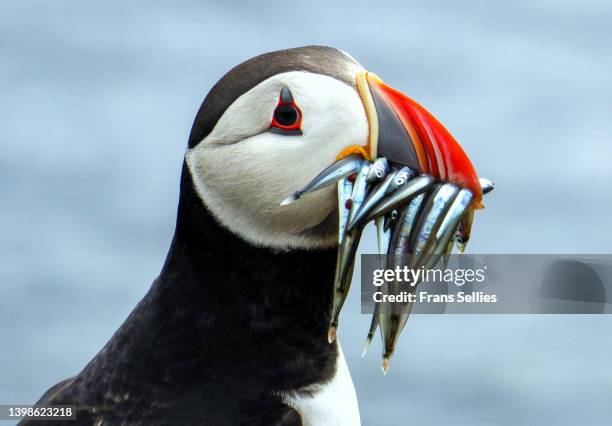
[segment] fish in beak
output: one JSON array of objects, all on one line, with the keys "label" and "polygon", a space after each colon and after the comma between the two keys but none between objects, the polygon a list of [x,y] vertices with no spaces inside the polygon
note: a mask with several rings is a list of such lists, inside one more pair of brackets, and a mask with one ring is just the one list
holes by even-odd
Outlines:
[{"label": "fish in beak", "polygon": [[[467,155],[450,133],[437,119],[418,103],[386,84],[374,74],[365,71],[358,74],[356,85],[368,118],[369,134],[367,144],[363,146],[351,145],[338,154],[336,162],[324,170],[310,183],[287,198],[284,202],[290,202],[311,191],[332,183],[338,182],[340,229],[333,303],[328,338],[331,344],[336,337],[340,312],[350,288],[355,257],[363,228],[370,220],[375,222],[379,241],[378,250],[380,254],[388,254],[386,267],[394,268],[404,261],[401,256],[410,255],[410,268],[434,267],[442,257],[450,254],[455,242],[462,252],[470,236],[474,211],[483,208],[483,194],[493,190],[493,183],[486,179],[480,179]],[[366,348],[379,325],[383,341],[383,371],[386,372],[398,338],[412,307],[407,303],[389,313],[376,307],[366,343]],[[347,186],[347,179],[352,179],[355,183]]]}]

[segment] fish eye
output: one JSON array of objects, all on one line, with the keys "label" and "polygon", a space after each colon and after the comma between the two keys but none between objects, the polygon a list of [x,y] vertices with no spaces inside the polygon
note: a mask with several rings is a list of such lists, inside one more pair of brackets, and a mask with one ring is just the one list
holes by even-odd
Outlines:
[{"label": "fish eye", "polygon": [[297,106],[289,89],[287,88],[282,88],[277,106],[275,108],[269,130],[274,133],[285,135],[302,135],[301,124],[301,111]]}]

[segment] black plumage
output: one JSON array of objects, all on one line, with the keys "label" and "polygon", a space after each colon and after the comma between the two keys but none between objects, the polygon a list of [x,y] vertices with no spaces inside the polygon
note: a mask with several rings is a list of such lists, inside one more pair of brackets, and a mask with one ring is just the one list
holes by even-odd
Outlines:
[{"label": "black plumage", "polygon": [[[281,402],[276,392],[297,389],[310,384],[324,382],[334,374],[338,346],[326,342],[335,254],[333,249],[310,251],[276,251],[250,245],[219,225],[195,193],[188,168],[184,165],[175,235],[163,269],[147,294],[107,344],[78,375],[52,387],[37,404],[76,404],[78,412],[76,424],[117,424],[122,423],[159,424],[248,425],[299,425],[299,415]],[[30,424],[45,424],[39,421]]]}]

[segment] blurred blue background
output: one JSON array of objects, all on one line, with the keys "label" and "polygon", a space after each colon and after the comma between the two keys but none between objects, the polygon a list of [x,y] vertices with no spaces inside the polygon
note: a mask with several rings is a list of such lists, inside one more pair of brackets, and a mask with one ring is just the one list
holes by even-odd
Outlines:
[{"label": "blurred blue background", "polygon": [[[603,0],[490,2],[486,1],[266,2],[213,1],[173,2],[104,2],[4,0],[0,8],[0,403],[32,403],[55,382],[75,374],[94,356],[144,294],[161,267],[172,236],[182,158],[193,117],[207,91],[230,67],[261,52],[308,44],[323,44],[342,48],[383,79],[425,105],[454,133],[471,157],[481,175],[495,179],[497,189],[477,215],[470,250],[474,253],[603,253],[611,250],[612,66],[612,3]],[[357,390],[364,425],[610,424],[612,420],[612,316],[412,316],[386,378],[380,373],[379,341],[364,359],[360,355],[369,319],[361,314],[356,291],[345,309],[341,339]],[[372,253],[375,246],[371,232],[361,246]]]}]

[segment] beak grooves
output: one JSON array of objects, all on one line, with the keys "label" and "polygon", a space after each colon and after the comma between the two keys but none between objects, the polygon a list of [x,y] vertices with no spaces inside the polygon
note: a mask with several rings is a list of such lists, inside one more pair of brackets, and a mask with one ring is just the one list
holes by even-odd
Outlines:
[{"label": "beak grooves", "polygon": [[[387,85],[374,74],[366,72],[366,78],[376,110],[378,126],[377,131],[378,139],[376,155],[387,158],[393,162],[419,169],[420,172],[434,176],[444,182],[453,183],[460,187],[470,190],[474,195],[472,209],[482,208],[482,198],[483,192],[477,175],[471,162],[461,147],[446,128],[422,106],[400,92]],[[371,122],[371,112],[366,108]]]}]

